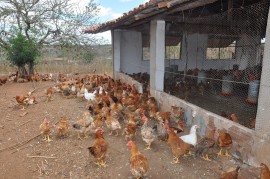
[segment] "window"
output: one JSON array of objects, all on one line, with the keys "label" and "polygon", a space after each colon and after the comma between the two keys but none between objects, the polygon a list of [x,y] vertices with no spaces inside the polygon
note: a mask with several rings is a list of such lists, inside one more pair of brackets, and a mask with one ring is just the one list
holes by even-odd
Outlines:
[{"label": "window", "polygon": [[235,59],[236,45],[236,43],[235,38],[228,37],[230,38],[222,37],[209,37],[208,42],[207,54],[207,58],[205,59],[216,60],[230,60]]},{"label": "window", "polygon": [[180,58],[180,51],[181,43],[180,43],[175,46],[166,46],[166,49],[165,56],[167,60],[179,60]]},{"label": "window", "polygon": [[150,60],[150,47],[143,47],[143,60]]}]

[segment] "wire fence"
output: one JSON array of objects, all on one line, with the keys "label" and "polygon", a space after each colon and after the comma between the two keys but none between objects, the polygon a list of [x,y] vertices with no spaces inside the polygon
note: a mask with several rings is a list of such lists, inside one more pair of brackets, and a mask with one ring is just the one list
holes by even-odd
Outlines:
[{"label": "wire fence", "polygon": [[[166,54],[165,69],[154,69],[158,72],[164,73],[164,91],[203,108],[239,123],[250,128],[254,128],[256,115],[262,65],[266,29],[269,6],[269,1],[264,0],[255,4],[244,6],[244,4],[234,8],[234,7],[224,12],[221,7],[220,12],[214,15],[206,15],[205,9],[200,9],[201,12],[192,11],[188,14],[180,15],[178,22],[166,22],[165,48],[171,45],[180,46],[180,52],[174,49],[166,51],[181,53],[177,55]],[[143,72],[150,72],[150,65],[145,65],[145,60],[142,60],[144,64],[128,63],[128,65],[138,68]],[[180,42],[175,45],[176,41],[171,41],[172,33]],[[134,74],[130,75],[136,77],[139,82],[142,75]],[[180,56],[176,60],[175,56]],[[268,88],[270,85],[266,84]]]}]

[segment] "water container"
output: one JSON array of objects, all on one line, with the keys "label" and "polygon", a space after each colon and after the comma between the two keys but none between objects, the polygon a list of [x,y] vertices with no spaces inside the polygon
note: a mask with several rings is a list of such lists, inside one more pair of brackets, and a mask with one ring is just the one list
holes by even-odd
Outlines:
[{"label": "water container", "polygon": [[172,72],[172,68],[170,67],[165,67],[165,69],[164,78],[167,79],[171,76],[172,73],[169,72]]},{"label": "water container", "polygon": [[251,104],[257,104],[257,103],[259,88],[260,81],[258,80],[254,80],[249,82],[248,96],[246,101]]},{"label": "water container", "polygon": [[206,72],[204,71],[199,71],[198,74],[197,84],[199,84],[201,82],[205,84],[206,84]]},{"label": "water container", "polygon": [[172,68],[172,72],[177,72],[178,70],[178,65],[171,65],[170,67]]},{"label": "water container", "polygon": [[232,92],[233,86],[232,82],[227,82],[232,80],[232,76],[230,75],[226,75],[228,76],[223,76],[223,80],[225,81],[222,81],[222,90],[221,94],[227,96],[232,95]]}]

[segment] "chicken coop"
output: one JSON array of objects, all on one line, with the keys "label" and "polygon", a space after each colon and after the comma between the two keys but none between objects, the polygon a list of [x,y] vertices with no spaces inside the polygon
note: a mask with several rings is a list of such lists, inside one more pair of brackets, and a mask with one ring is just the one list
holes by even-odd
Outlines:
[{"label": "chicken coop", "polygon": [[269,77],[270,39],[269,0],[196,0],[192,1],[182,0],[152,0],[145,3],[116,19],[85,30],[85,33],[97,33],[111,30],[112,38],[113,59],[114,77],[124,79],[137,84],[144,90],[149,89],[152,95],[158,99],[160,105],[165,109],[169,109],[170,105],[178,105],[186,108],[185,115],[189,124],[198,123],[203,126],[199,133],[204,134],[206,125],[214,125],[220,128],[224,128],[231,132],[238,143],[234,150],[237,157],[251,164],[256,164],[262,161],[269,162],[270,158],[266,159],[260,148],[266,147],[270,148],[270,122],[268,118],[270,103],[267,98],[269,91]]}]

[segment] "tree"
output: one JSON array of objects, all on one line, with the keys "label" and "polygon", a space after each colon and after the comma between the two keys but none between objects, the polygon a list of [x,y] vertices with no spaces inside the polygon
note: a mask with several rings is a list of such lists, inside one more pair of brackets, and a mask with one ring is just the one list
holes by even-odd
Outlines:
[{"label": "tree", "polygon": [[[39,55],[38,44],[33,40],[32,39],[28,40],[21,32],[19,32],[16,38],[10,40],[10,45],[7,49],[7,54],[8,58],[13,64],[17,66],[20,74],[22,75],[26,75],[25,63],[29,65],[29,67],[33,67],[34,62],[37,56],[38,57]],[[29,69],[29,74],[33,73],[33,69]]]},{"label": "tree", "polygon": [[[11,46],[11,39],[16,39],[18,34],[20,33],[27,38],[29,42],[34,42],[40,47],[46,45],[55,44],[63,46],[74,45],[80,45],[82,46],[101,42],[101,39],[98,39],[93,35],[83,33],[83,30],[97,24],[97,20],[96,16],[99,11],[98,7],[94,0],[90,0],[85,6],[80,6],[81,2],[73,0],[6,0],[0,2],[0,47],[8,50]],[[29,68],[33,67],[34,63],[29,63]],[[25,61],[21,59],[23,63]]]}]

